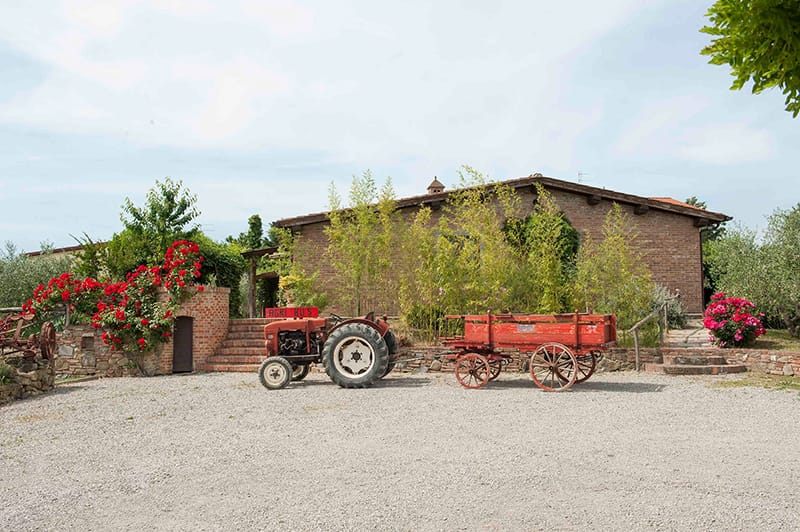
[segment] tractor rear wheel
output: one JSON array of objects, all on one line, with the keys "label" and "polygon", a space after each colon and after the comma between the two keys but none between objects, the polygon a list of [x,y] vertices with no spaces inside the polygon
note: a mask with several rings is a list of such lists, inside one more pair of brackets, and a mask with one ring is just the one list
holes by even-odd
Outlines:
[{"label": "tractor rear wheel", "polygon": [[327,374],[335,383],[345,388],[362,388],[370,385],[384,375],[388,367],[389,353],[386,343],[376,329],[364,323],[345,323],[333,331],[329,336],[323,348],[323,362]]},{"label": "tractor rear wheel", "polygon": [[391,361],[396,357],[392,356],[397,353],[398,349],[397,341],[395,336],[391,330],[387,330],[383,338],[388,350],[389,356],[389,362],[386,370],[381,377],[382,378],[389,374],[394,368],[397,362]]}]

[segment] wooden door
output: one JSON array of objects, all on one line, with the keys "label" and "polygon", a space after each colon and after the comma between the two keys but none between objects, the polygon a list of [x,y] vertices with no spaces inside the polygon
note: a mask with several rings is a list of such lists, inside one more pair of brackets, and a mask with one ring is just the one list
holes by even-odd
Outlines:
[{"label": "wooden door", "polygon": [[189,317],[178,317],[175,323],[175,327],[173,347],[173,373],[188,372],[193,372],[193,318]]}]

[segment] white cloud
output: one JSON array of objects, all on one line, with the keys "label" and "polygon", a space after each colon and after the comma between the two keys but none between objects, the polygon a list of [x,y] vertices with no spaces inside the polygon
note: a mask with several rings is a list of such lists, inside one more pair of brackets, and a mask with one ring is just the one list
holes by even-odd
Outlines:
[{"label": "white cloud", "polygon": [[768,130],[751,126],[743,121],[719,122],[718,117],[705,113],[711,104],[700,96],[680,96],[657,101],[644,107],[626,128],[614,144],[613,150],[619,157],[638,158],[660,156],[683,161],[697,162],[715,165],[728,165],[767,160],[775,151],[775,139]]},{"label": "white cloud", "polygon": [[676,154],[686,160],[718,165],[725,165],[763,161],[769,159],[775,152],[775,140],[772,134],[767,130],[753,127],[743,123],[716,123],[687,130],[677,147]]},{"label": "white cloud", "polygon": [[507,165],[528,168],[545,159],[554,167],[570,166],[574,141],[602,113],[599,103],[557,112],[572,54],[631,17],[642,5],[634,0],[615,0],[596,5],[583,2],[512,2],[492,4],[414,1],[393,4],[358,1],[344,3],[240,0],[228,3],[153,0],[149,2],[110,1],[97,8],[67,1],[42,16],[41,10],[19,4],[0,17],[0,39],[43,63],[48,73],[38,85],[0,104],[0,121],[60,131],[119,136],[142,144],[243,150],[288,149],[322,152],[341,162],[401,159],[423,151],[432,164],[505,160]]}]

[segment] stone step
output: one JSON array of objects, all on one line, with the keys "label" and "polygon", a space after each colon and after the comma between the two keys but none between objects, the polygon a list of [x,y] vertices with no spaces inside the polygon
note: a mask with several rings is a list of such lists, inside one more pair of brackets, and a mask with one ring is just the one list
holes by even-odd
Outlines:
[{"label": "stone step", "polygon": [[229,333],[257,333],[263,335],[264,329],[264,325],[250,324],[229,324],[228,329]]},{"label": "stone step", "polygon": [[227,338],[222,342],[221,347],[224,348],[231,348],[246,347],[259,348],[264,349],[264,340],[260,338],[256,339],[233,339]]},{"label": "stone step", "polygon": [[265,353],[265,348],[262,346],[257,348],[255,347],[224,347],[218,348],[215,352],[213,356],[250,355],[257,355]]},{"label": "stone step", "polygon": [[662,357],[663,364],[668,365],[726,365],[727,363],[726,359],[722,356],[703,355],[683,354],[664,354]]},{"label": "stone step", "polygon": [[672,375],[716,375],[747,372],[747,366],[734,364],[716,365],[678,365],[658,364],[646,363],[644,369],[648,372],[662,373]]},{"label": "stone step", "polygon": [[250,372],[257,373],[260,364],[224,364],[206,363],[205,367],[205,371],[210,372]]},{"label": "stone step", "polygon": [[257,339],[263,341],[264,339],[264,335],[262,330],[257,331],[229,331],[227,334],[226,339],[232,339],[230,340],[241,339]]},{"label": "stone step", "polygon": [[227,365],[234,364],[238,365],[241,364],[248,365],[255,364],[259,364],[265,359],[265,354],[263,353],[259,355],[214,355],[208,358],[206,362],[208,364],[223,364]]}]

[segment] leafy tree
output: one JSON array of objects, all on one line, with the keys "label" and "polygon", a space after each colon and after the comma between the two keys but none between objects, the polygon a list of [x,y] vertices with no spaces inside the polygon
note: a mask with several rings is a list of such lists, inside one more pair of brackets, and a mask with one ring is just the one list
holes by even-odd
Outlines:
[{"label": "leafy tree", "polygon": [[729,64],[735,79],[730,89],[740,90],[749,80],[753,82],[752,90],[754,94],[773,87],[779,87],[786,96],[786,109],[796,117],[800,111],[800,0],[716,0],[706,14],[712,25],[703,27],[700,31],[713,36],[712,42],[700,52],[704,55],[711,56],[710,63],[720,65]]},{"label": "leafy tree", "polygon": [[49,279],[70,269],[73,263],[72,257],[63,254],[55,255],[46,252],[36,257],[29,257],[20,251],[8,240],[5,244],[5,249],[0,252],[0,307],[20,307],[28,300],[36,287],[41,283],[47,283]]},{"label": "leafy tree", "polygon": [[300,237],[294,234],[289,229],[272,226],[270,230],[270,237],[278,247],[277,253],[265,261],[266,270],[277,272],[279,276],[278,291],[278,303],[283,305],[304,306],[314,306],[322,308],[327,306],[327,295],[316,291],[316,274],[308,275],[292,258],[297,252]]},{"label": "leafy tree", "polygon": [[[700,229],[702,252],[702,263],[704,302],[710,301],[711,295],[717,291],[717,278],[712,271],[710,256],[715,253],[714,247],[712,243],[717,241],[724,237],[726,233],[726,222],[714,224],[705,226]],[[684,202],[688,204],[706,210],[707,202],[699,200],[696,196],[692,196]]]},{"label": "leafy tree", "polygon": [[770,217],[763,247],[764,261],[768,270],[767,283],[768,292],[771,302],[764,306],[781,318],[792,336],[800,337],[800,264],[797,259],[800,255],[800,203],[790,210],[778,210]]},{"label": "leafy tree", "polygon": [[199,283],[216,285],[230,288],[229,311],[232,318],[241,317],[241,308],[243,304],[243,295],[240,285],[240,281],[246,270],[246,263],[241,254],[242,249],[235,244],[221,243],[216,242],[200,232],[196,232],[195,241],[199,246],[201,254],[204,258]]},{"label": "leafy tree", "polygon": [[577,308],[590,308],[597,312],[615,313],[621,329],[628,329],[650,312],[650,307],[655,288],[651,275],[636,244],[638,237],[630,218],[617,203],[607,214],[602,230],[603,238],[599,243],[587,236],[579,251],[577,262],[577,271],[574,289],[574,303]]},{"label": "leafy tree", "polygon": [[81,247],[81,250],[75,253],[76,260],[74,269],[76,274],[83,277],[90,277],[96,279],[109,279],[107,268],[108,251],[106,243],[95,242],[84,232],[82,237],[73,237]]},{"label": "leafy tree", "polygon": [[569,303],[569,289],[575,268],[575,261],[579,245],[579,235],[564,216],[554,198],[541,184],[536,184],[537,199],[532,213],[524,219],[511,219],[507,221],[505,229],[508,239],[527,256],[529,268],[529,284],[537,286],[540,297],[539,301],[531,303],[530,310],[543,313],[557,313],[566,310]]},{"label": "leafy tree", "polygon": [[335,187],[331,185],[329,196],[329,214],[330,224],[325,228],[329,241],[327,256],[340,281],[338,299],[350,314],[360,315],[370,310],[379,310],[388,304],[388,298],[393,292],[392,276],[386,274],[392,266],[392,256],[396,242],[396,203],[390,177],[379,190],[370,172],[366,171],[360,176],[354,176],[350,190],[348,207],[344,208]]},{"label": "leafy tree", "polygon": [[767,323],[771,326],[785,326],[791,335],[800,337],[800,269],[797,259],[800,254],[800,203],[790,210],[776,210],[770,218],[763,243],[759,243],[755,232],[744,227],[731,231],[710,247],[709,259],[719,290],[750,300],[767,314]]},{"label": "leafy tree", "polygon": [[[127,272],[139,265],[156,262],[174,241],[182,239],[194,240],[200,228],[192,223],[200,214],[196,207],[197,197],[184,188],[181,181],[174,182],[168,177],[162,181],[156,180],[155,185],[147,192],[145,204],[139,208],[127,197],[122,207],[123,211],[120,216],[124,229],[120,235],[115,235],[109,246],[109,254],[117,255],[109,260],[117,270],[111,273],[118,275]],[[118,268],[127,268],[121,272]],[[113,242],[119,239],[124,242]]]},{"label": "leafy tree", "polygon": [[488,183],[484,175],[465,165],[459,173],[460,179],[459,189],[452,191],[437,223],[431,221],[433,215],[429,209],[421,209],[413,221],[402,247],[407,263],[402,267],[401,296],[401,309],[404,315],[424,315],[423,309],[427,306],[432,311],[428,317],[435,321],[441,313],[482,313],[487,311],[500,312],[521,309],[537,298],[530,295],[530,287],[523,272],[526,267],[525,253],[514,247],[506,236],[502,220],[520,216],[520,199],[513,189],[505,185]]}]

